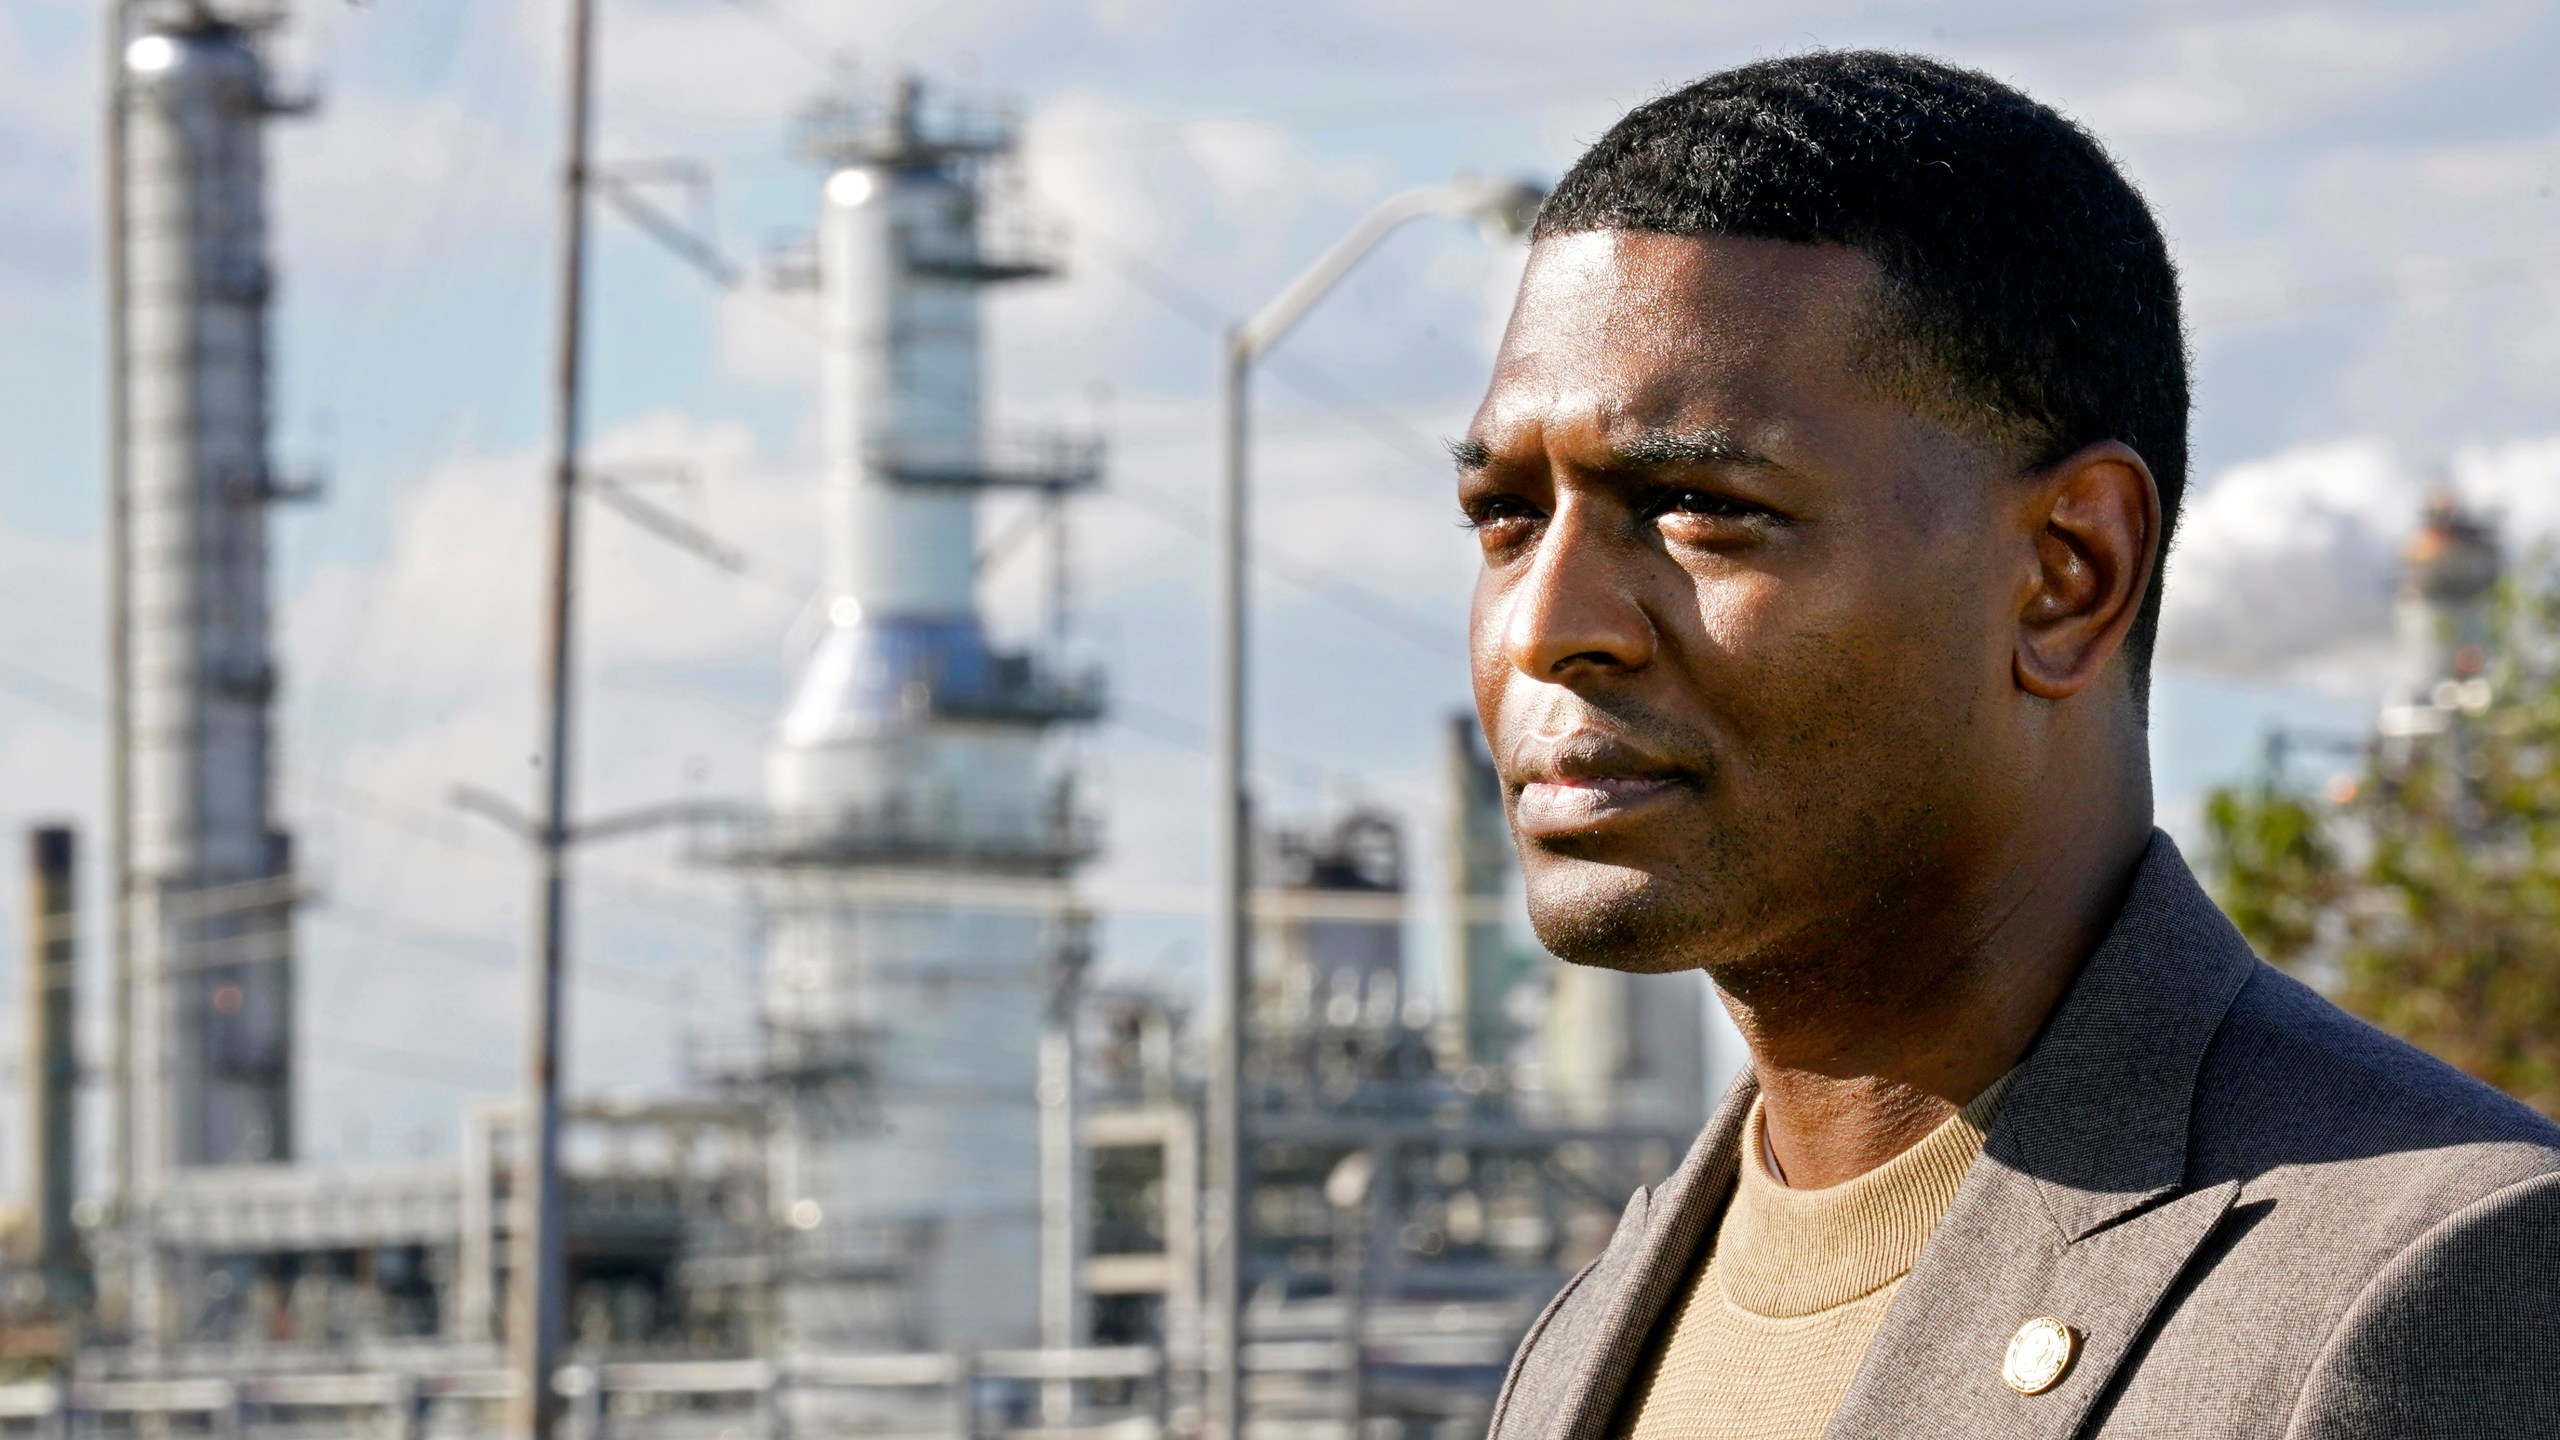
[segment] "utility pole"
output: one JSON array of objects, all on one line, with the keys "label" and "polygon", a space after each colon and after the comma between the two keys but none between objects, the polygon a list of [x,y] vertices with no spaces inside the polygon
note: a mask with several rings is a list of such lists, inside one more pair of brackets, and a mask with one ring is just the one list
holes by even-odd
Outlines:
[{"label": "utility pole", "polygon": [[1210,1071],[1205,1348],[1208,1434],[1214,1440],[1243,1440],[1247,1233],[1250,1192],[1250,1098],[1244,1093],[1250,994],[1250,822],[1247,787],[1247,588],[1251,369],[1385,237],[1408,223],[1434,216],[1472,217],[1489,230],[1515,237],[1526,233],[1546,192],[1534,184],[1463,178],[1390,196],[1251,318],[1227,332],[1220,349],[1220,472],[1214,537],[1211,804],[1211,960],[1215,993],[1225,1012]]},{"label": "utility pole", "polygon": [[138,1090],[132,1070],[132,859],[129,658],[127,385],[127,290],[128,248],[124,54],[127,42],[129,0],[106,0],[102,8],[103,198],[106,363],[104,465],[107,535],[108,720],[109,932],[112,1033],[109,1069],[114,1096],[111,1168],[114,1221],[123,1227],[134,1186],[133,1103]]},{"label": "utility pole", "polygon": [[1210,1076],[1209,1178],[1205,1331],[1208,1433],[1215,1440],[1243,1440],[1245,1428],[1243,1385],[1246,1237],[1248,1195],[1245,1077],[1251,958],[1247,903],[1250,858],[1245,769],[1248,515],[1248,383],[1253,352],[1242,330],[1230,333],[1221,350],[1221,475],[1214,540],[1216,641],[1213,676],[1211,957],[1216,999],[1224,1013]]},{"label": "utility pole", "polygon": [[547,715],[539,753],[541,782],[522,1126],[516,1164],[514,1257],[508,1333],[512,1378],[510,1432],[520,1440],[551,1440],[560,1406],[552,1385],[563,1337],[566,1277],[559,1161],[561,1014],[564,991],[570,787],[573,565],[579,468],[583,290],[593,21],[592,0],[570,0],[565,155],[561,174],[552,484],[543,669]]}]

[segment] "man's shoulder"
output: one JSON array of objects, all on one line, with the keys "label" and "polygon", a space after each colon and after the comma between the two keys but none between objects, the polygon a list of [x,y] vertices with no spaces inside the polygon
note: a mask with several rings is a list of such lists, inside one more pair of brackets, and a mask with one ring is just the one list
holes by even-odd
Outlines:
[{"label": "man's shoulder", "polygon": [[2560,1313],[2560,1127],[2495,1090],[2346,1014],[2295,980],[2259,964],[2241,985],[2203,1057],[2190,1114],[2187,1188],[2236,1187],[2223,1219],[2171,1293],[2133,1368],[2118,1380],[2099,1433],[2151,1433],[2162,1420],[2243,1413],[2282,1418],[2288,1435],[2324,1437],[2411,1434],[2547,1435],[2554,1394],[2536,1388],[2554,1360],[2549,1318]]},{"label": "man's shoulder", "polygon": [[2243,1195],[2319,1201],[2319,1209],[2407,1235],[2519,1181],[2560,1172],[2560,1126],[2511,1098],[2343,1011],[2293,978],[2261,963],[2242,987],[2205,1055],[2195,1094],[2189,1163],[2190,1183],[2240,1180]]}]

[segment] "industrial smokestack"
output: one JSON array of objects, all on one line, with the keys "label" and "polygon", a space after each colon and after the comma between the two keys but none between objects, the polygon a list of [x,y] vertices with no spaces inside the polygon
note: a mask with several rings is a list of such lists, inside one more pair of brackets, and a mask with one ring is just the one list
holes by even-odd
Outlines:
[{"label": "industrial smokestack", "polygon": [[55,1295],[63,1293],[81,1262],[72,1216],[75,1198],[75,1111],[78,1064],[74,1046],[77,971],[74,898],[75,837],[68,825],[42,825],[29,830],[29,942],[26,953],[28,1204],[33,1223],[32,1257]]}]

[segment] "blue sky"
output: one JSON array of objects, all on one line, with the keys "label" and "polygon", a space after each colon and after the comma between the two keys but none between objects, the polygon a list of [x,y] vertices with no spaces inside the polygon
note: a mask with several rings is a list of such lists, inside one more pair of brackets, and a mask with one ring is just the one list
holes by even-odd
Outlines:
[{"label": "blue sky", "polygon": [[[1207,498],[1211,316],[1248,311],[1384,193],[1461,171],[1551,176],[1628,104],[1718,65],[1821,44],[1923,47],[2007,77],[2091,124],[2155,201],[2184,268],[2195,323],[2197,502],[2176,571],[2154,740],[2166,816],[2251,763],[2265,723],[2356,725],[2369,707],[2392,554],[2428,479],[2443,472],[2503,507],[2520,535],[2558,529],[2560,302],[2560,121],[2548,104],[2560,19],[2534,3],[1797,4],[1785,8],[1403,0],[1229,8],[1145,0],[925,5],[822,0],[603,0],[600,129],[605,160],[691,159],[713,178],[708,218],[729,253],[751,261],[811,221],[817,174],[790,151],[794,115],[839,80],[908,66],[1020,105],[1028,195],[1074,234],[1070,277],[995,302],[992,394],[1011,419],[1098,425],[1114,442],[1113,486],[1079,521],[1086,640],[1112,667],[1125,718],[1082,742],[1113,842],[1096,876],[1114,966],[1188,973],[1197,929],[1175,913],[1198,880],[1205,554],[1182,520]],[[313,0],[280,39],[286,74],[324,104],[274,132],[280,457],[330,477],[326,500],[279,516],[290,809],[319,896],[306,918],[310,1149],[355,1158],[446,1144],[458,1095],[504,1081],[512,1052],[523,877],[509,843],[446,810],[451,785],[521,789],[532,717],[534,566],[560,8],[533,0]],[[1274,555],[1258,597],[1257,721],[1272,809],[1303,816],[1361,797],[1429,818],[1439,717],[1465,702],[1457,635],[1470,562],[1433,448],[1471,406],[1519,255],[1460,226],[1402,233],[1292,339],[1261,390],[1258,525]],[[809,323],[797,298],[755,286],[725,296],[608,214],[594,278],[595,434],[608,460],[689,467],[661,498],[757,555],[758,582],[716,575],[603,514],[590,521],[585,802],[598,811],[682,794],[752,794],[801,580],[815,572]],[[0,821],[97,811],[99,664],[95,8],[72,0],[19,0],[0,14],[0,500]],[[572,1073],[593,1087],[663,1084],[689,1031],[742,1020],[753,944],[726,883],[647,841],[588,861]],[[988,587],[1000,622],[1027,623],[1034,577],[1006,569]]]}]

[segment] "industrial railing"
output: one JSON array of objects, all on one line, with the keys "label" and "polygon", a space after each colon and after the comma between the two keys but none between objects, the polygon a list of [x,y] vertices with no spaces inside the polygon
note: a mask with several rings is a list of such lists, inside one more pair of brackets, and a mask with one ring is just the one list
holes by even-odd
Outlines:
[{"label": "industrial railing", "polygon": [[966,244],[934,243],[911,234],[902,237],[899,256],[911,274],[977,284],[1044,278],[1064,270],[1070,240],[1063,226],[1035,216],[1002,214],[984,218]]},{"label": "industrial railing", "polygon": [[933,712],[946,718],[1046,724],[1090,722],[1102,716],[1107,700],[1106,678],[1100,669],[1066,670],[1040,663],[1034,656],[1020,653],[991,654],[986,686],[977,691],[939,687],[931,695]]},{"label": "industrial railing", "polygon": [[797,149],[810,157],[830,164],[912,164],[924,160],[992,155],[1010,148],[1019,129],[1019,118],[1011,107],[941,90],[891,85],[850,92],[813,105],[802,113],[797,128]]},{"label": "industrial railing", "polygon": [[923,443],[888,441],[873,446],[868,453],[869,462],[890,481],[910,486],[993,487],[1057,490],[1082,488],[1097,483],[1103,471],[1107,447],[1099,437],[1070,431],[1041,429],[1012,429],[993,432],[979,439],[967,457],[958,459]]},{"label": "industrial railing", "polygon": [[[1151,1347],[1097,1347],[1080,1349],[804,1356],[764,1359],[578,1363],[555,1372],[554,1387],[567,1402],[577,1440],[606,1440],[622,1429],[777,1439],[791,1430],[791,1413],[799,1404],[864,1398],[897,1402],[901,1439],[998,1440],[1015,1435],[1067,1440],[1153,1440],[1164,1428],[1163,1356]],[[311,1373],[163,1379],[81,1380],[0,1385],[0,1423],[56,1436],[166,1433],[172,1421],[191,1421],[220,1437],[306,1432],[325,1419],[333,1431],[401,1440],[493,1433],[510,1379],[501,1368],[473,1367],[385,1373]],[[1114,1384],[1138,1398],[1079,1405],[1073,1425],[1035,1425],[991,1400],[990,1382],[1017,1382],[1016,1395],[1042,1384]],[[825,1429],[837,1434],[845,1422],[830,1419]]]},{"label": "industrial railing", "polygon": [[[912,1440],[1169,1440],[1196,1425],[1200,1358],[1190,1342],[1155,1345],[859,1354],[803,1353],[764,1358],[578,1361],[555,1371],[553,1386],[566,1405],[571,1440],[761,1440],[824,1436]],[[258,1374],[238,1356],[193,1348],[159,1355],[151,1372],[0,1385],[0,1435],[99,1438],[198,1435],[244,1440],[358,1436],[371,1440],[474,1440],[499,1433],[511,1379],[486,1346],[452,1346],[378,1357],[372,1370],[274,1368]],[[1403,1304],[1370,1309],[1347,1345],[1340,1303],[1321,1300],[1276,1305],[1266,1299],[1253,1306],[1243,1359],[1254,1437],[1353,1440],[1359,1432],[1351,1386],[1391,1413],[1479,1433],[1497,1381],[1529,1311],[1512,1302]],[[360,1364],[305,1352],[302,1364]]]},{"label": "industrial railing", "polygon": [[954,804],[936,807],[895,804],[836,808],[823,815],[739,814],[697,831],[695,853],[712,863],[780,868],[868,863],[954,865],[1005,870],[1055,871],[1088,857],[1099,848],[1099,826],[1093,816],[1069,807],[1064,792],[1034,810],[1016,806],[994,812]]}]

